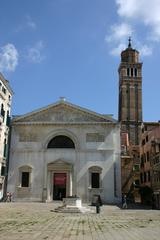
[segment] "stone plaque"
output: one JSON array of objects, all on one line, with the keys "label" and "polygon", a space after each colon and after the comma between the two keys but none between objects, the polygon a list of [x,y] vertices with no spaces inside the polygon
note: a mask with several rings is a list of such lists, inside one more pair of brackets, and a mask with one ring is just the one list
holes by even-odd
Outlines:
[{"label": "stone plaque", "polygon": [[37,137],[36,134],[32,133],[26,133],[22,134],[22,132],[19,136],[19,141],[22,142],[36,142],[37,141]]},{"label": "stone plaque", "polygon": [[86,142],[104,142],[105,138],[105,136],[101,134],[97,133],[87,133],[86,136]]}]

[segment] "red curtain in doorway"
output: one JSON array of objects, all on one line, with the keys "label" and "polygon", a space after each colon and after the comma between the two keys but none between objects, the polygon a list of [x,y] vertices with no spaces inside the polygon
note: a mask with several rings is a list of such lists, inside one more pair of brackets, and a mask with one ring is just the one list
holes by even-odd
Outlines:
[{"label": "red curtain in doorway", "polygon": [[56,185],[65,186],[66,184],[66,173],[55,173],[54,176],[54,185]]}]

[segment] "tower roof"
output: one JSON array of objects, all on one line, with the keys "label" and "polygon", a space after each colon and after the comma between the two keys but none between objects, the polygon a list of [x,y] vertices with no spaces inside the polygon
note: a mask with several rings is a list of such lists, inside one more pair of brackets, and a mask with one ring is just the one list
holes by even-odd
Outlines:
[{"label": "tower roof", "polygon": [[129,37],[128,42],[128,48],[132,48],[131,43],[132,39],[131,41],[131,37]]},{"label": "tower roof", "polygon": [[121,62],[125,62],[126,64],[126,62],[131,63],[138,63],[139,61],[139,52],[135,49],[132,48],[132,46],[131,41],[132,41],[131,37],[129,37],[128,42],[128,46],[125,50],[121,52]]}]

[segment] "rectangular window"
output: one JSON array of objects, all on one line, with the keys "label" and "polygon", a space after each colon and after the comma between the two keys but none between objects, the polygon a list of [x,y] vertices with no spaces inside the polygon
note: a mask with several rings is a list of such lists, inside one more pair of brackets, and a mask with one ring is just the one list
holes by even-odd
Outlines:
[{"label": "rectangular window", "polygon": [[21,186],[24,187],[29,187],[29,172],[22,172],[22,179]]},{"label": "rectangular window", "polygon": [[131,76],[133,76],[133,68],[131,68]]},{"label": "rectangular window", "polygon": [[4,94],[6,94],[6,90],[3,86],[2,89],[2,90]]},{"label": "rectangular window", "polygon": [[92,188],[99,188],[100,186],[99,187],[100,183],[99,185],[100,180],[99,177],[99,173],[91,173],[91,184]]},{"label": "rectangular window", "polygon": [[135,188],[138,188],[140,184],[140,183],[139,179],[136,179],[135,182]]},{"label": "rectangular window", "polygon": [[3,116],[5,116],[5,112],[3,108],[3,106],[2,104],[1,111],[1,116],[5,117]]},{"label": "rectangular window", "polygon": [[141,157],[141,167],[144,167],[144,159],[142,154]]},{"label": "rectangular window", "polygon": [[148,182],[150,182],[150,171],[148,171]]},{"label": "rectangular window", "polygon": [[156,153],[159,153],[159,146],[160,145],[156,144],[155,149]]},{"label": "rectangular window", "polygon": [[5,170],[6,170],[5,166],[2,166],[1,169],[1,176],[5,176]]},{"label": "rectangular window", "polygon": [[146,178],[146,172],[144,172],[144,183],[145,183],[147,179]]},{"label": "rectangular window", "polygon": [[8,113],[7,114],[6,120],[6,124],[9,128],[11,120],[11,119]]},{"label": "rectangular window", "polygon": [[136,68],[134,69],[135,77],[137,77],[137,69]]},{"label": "rectangular window", "polygon": [[143,182],[143,175],[144,174],[140,173],[140,178],[142,184]]},{"label": "rectangular window", "polygon": [[8,148],[8,144],[6,143],[6,139],[4,140],[4,144],[3,157],[6,158],[7,158]]},{"label": "rectangular window", "polygon": [[137,164],[135,164],[133,169],[135,170],[133,171],[139,171],[139,165]]},{"label": "rectangular window", "polygon": [[142,146],[146,145],[145,144],[145,139],[143,139],[142,142]]}]

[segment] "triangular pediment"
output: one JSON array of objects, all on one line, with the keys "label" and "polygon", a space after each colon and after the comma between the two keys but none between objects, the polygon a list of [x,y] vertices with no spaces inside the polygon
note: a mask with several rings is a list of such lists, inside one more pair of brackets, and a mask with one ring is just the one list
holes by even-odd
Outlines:
[{"label": "triangular pediment", "polygon": [[71,170],[73,166],[73,165],[63,160],[59,159],[53,162],[48,164],[48,170],[62,170],[60,171],[65,170]]},{"label": "triangular pediment", "polygon": [[105,115],[98,114],[96,113],[80,107],[67,102],[63,102],[59,101],[58,103],[54,104],[30,113],[16,118],[12,121],[15,122],[36,122],[63,123],[74,123],[93,122],[115,122],[115,121],[112,117]]}]

